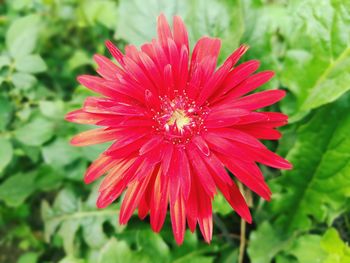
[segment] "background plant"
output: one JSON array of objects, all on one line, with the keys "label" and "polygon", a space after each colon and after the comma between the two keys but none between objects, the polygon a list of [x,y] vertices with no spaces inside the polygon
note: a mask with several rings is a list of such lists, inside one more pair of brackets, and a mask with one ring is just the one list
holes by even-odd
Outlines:
[{"label": "background plant", "polygon": [[121,49],[126,43],[141,44],[155,36],[155,18],[161,11],[170,16],[176,13],[183,17],[188,27],[192,43],[202,35],[218,36],[223,40],[221,60],[242,42],[251,46],[245,59],[254,58],[262,61],[261,69],[276,70],[276,77],[264,89],[279,87],[288,90],[288,96],[275,109],[290,114],[290,124],[282,130],[284,136],[282,140],[268,145],[292,162],[295,168],[282,174],[275,169],[264,168],[264,172],[273,191],[273,199],[269,204],[254,197],[251,204],[255,224],[247,226],[245,262],[310,263],[316,262],[335,263],[350,262],[350,250],[347,244],[350,239],[350,141],[349,137],[350,121],[350,2],[339,0],[240,0],[194,0],[190,1],[142,0],[8,0],[0,3],[0,226],[0,262],[32,263],[37,262],[179,262],[237,262],[240,239],[240,221],[219,195],[215,200],[215,234],[211,246],[206,245],[199,236],[186,233],[185,242],[180,248],[174,244],[169,221],[159,235],[154,234],[147,223],[132,220],[126,228],[117,225],[118,203],[105,210],[95,209],[96,185],[83,185],[82,176],[87,166],[105,146],[86,147],[79,149],[68,146],[69,138],[83,128],[63,121],[65,112],[78,108],[90,91],[76,84],[75,77],[81,73],[94,72],[93,53],[105,53],[104,41],[111,38]]}]

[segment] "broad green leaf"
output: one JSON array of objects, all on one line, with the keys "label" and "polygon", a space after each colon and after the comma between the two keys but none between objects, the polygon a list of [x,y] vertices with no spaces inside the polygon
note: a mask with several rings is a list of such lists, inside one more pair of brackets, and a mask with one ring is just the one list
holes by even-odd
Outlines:
[{"label": "broad green leaf", "polygon": [[36,174],[33,172],[29,173],[21,173],[11,176],[0,185],[0,200],[2,200],[9,206],[15,207],[21,205],[27,197],[31,195],[36,189],[35,180]]},{"label": "broad green leaf", "polygon": [[119,241],[114,238],[111,238],[102,248],[97,262],[100,263],[121,263],[128,262],[132,263],[133,262],[137,262],[132,260],[133,253],[125,241]]},{"label": "broad green leaf", "polygon": [[59,263],[85,263],[85,260],[83,259],[76,258],[73,256],[68,256],[59,261]]},{"label": "broad green leaf", "polygon": [[0,175],[4,169],[11,161],[13,156],[13,148],[11,142],[7,139],[0,137]]},{"label": "broad green leaf", "polygon": [[219,194],[215,195],[213,203],[213,208],[214,212],[218,213],[222,215],[227,215],[231,213],[232,213],[233,210],[224,197],[221,193],[217,193]]},{"label": "broad green leaf", "polygon": [[293,245],[286,252],[293,255],[297,258],[299,263],[319,262],[320,263],[345,263],[350,262],[350,247],[341,240],[337,231],[333,228],[329,228],[323,236],[313,234],[309,234],[301,236],[295,240]]},{"label": "broad green leaf", "polygon": [[38,73],[46,71],[47,69],[46,63],[44,61],[41,57],[40,55],[27,55],[18,58],[15,63],[15,66],[18,71],[26,73]]},{"label": "broad green leaf", "polygon": [[39,255],[38,253],[32,252],[28,252],[24,254],[20,256],[20,257],[17,262],[18,263],[37,263],[37,262]]},{"label": "broad green leaf", "polygon": [[32,53],[36,45],[37,40],[40,26],[40,17],[37,15],[29,15],[16,19],[10,26],[6,34],[6,44],[7,48],[10,52],[11,56],[15,58],[19,58]]},{"label": "broad green leaf", "polygon": [[45,162],[48,164],[55,166],[64,166],[71,163],[81,156],[79,154],[78,148],[73,147],[69,144],[69,140],[67,139],[59,138],[52,143],[43,147],[42,150],[42,154]]},{"label": "broad green leaf", "polygon": [[259,228],[252,232],[249,238],[250,242],[247,250],[249,257],[253,263],[270,263],[275,256],[289,246],[291,240],[289,239],[284,240],[283,234],[275,229],[272,225],[265,221],[257,227]]},{"label": "broad green leaf", "polygon": [[321,237],[317,235],[306,235],[298,238],[295,243],[290,249],[288,252],[295,256],[298,260],[299,263],[308,263],[312,262],[317,263],[323,263],[326,256],[326,253],[321,249],[320,245]]},{"label": "broad green leaf", "polygon": [[12,103],[11,102],[8,98],[1,96],[0,97],[0,131],[5,130],[6,127],[9,123],[12,115],[13,109]]},{"label": "broad green leaf", "polygon": [[63,240],[64,248],[67,254],[73,255],[77,249],[79,240],[76,239],[77,232],[81,227],[83,230],[83,238],[88,245],[93,248],[99,248],[106,243],[106,234],[102,226],[106,222],[108,222],[118,231],[122,230],[116,224],[117,211],[113,209],[96,210],[95,205],[90,202],[83,203],[76,195],[74,192],[68,189],[63,189],[58,195],[55,200],[53,205],[51,206],[45,201],[43,201],[41,209],[42,217],[45,228],[45,238],[48,243],[51,238],[56,232]]},{"label": "broad green leaf", "polygon": [[242,58],[246,60],[251,59],[258,59],[261,64],[259,70],[273,70],[277,75],[264,86],[265,89],[274,89],[278,87],[281,74],[281,62],[286,44],[280,40],[280,31],[284,31],[284,28],[288,28],[290,25],[290,15],[284,3],[280,3],[277,1],[271,1],[263,3],[263,1],[245,0],[242,3],[244,14],[244,25],[245,31],[241,42],[250,45],[247,54]]},{"label": "broad green leaf", "polygon": [[290,233],[296,230],[305,230],[311,228],[311,217],[318,222],[328,222],[329,225],[345,208],[347,199],[350,195],[350,186],[348,183],[350,179],[350,139],[349,135],[350,125],[350,116],[348,113],[350,109],[350,101],[348,96],[343,96],[341,100],[321,109],[314,115],[310,121],[300,127],[297,132],[297,137],[294,146],[290,151],[286,158],[294,164],[293,170],[284,172],[282,176],[272,181],[272,185],[278,185],[280,194],[276,195],[273,202],[270,204],[271,212],[277,214],[278,218],[277,222],[286,232]]},{"label": "broad green leaf", "polygon": [[225,56],[236,48],[243,32],[243,25],[241,9],[241,2],[238,0],[231,1],[219,0],[196,0],[192,1],[180,0],[171,1],[153,0],[149,1],[137,0],[122,0],[120,3],[117,29],[115,35],[116,38],[122,38],[131,43],[139,46],[145,42],[150,42],[156,35],[156,21],[157,17],[160,13],[164,13],[171,23],[173,15],[180,15],[185,22],[190,36],[192,45],[202,36],[220,37],[223,41],[222,46],[223,56]]},{"label": "broad green leaf", "polygon": [[17,72],[12,75],[12,81],[14,85],[16,88],[25,90],[31,88],[37,81],[37,79],[32,74],[21,72]]},{"label": "broad green leaf", "polygon": [[350,262],[350,249],[349,245],[344,243],[344,242],[339,236],[338,232],[333,228],[329,228],[323,236],[320,243],[321,247],[328,255],[324,263],[343,263]]},{"label": "broad green leaf", "polygon": [[47,120],[43,118],[39,117],[24,125],[15,131],[15,135],[16,139],[20,141],[22,143],[31,146],[39,146],[46,142],[47,141],[54,135],[54,124],[48,120]]},{"label": "broad green leaf", "polygon": [[149,229],[145,229],[147,230],[143,230],[139,231],[138,236],[138,246],[141,250],[143,254],[147,254],[152,258],[156,254],[159,259],[159,261],[165,262],[169,261],[169,248],[168,246],[161,237],[161,236],[153,232]]},{"label": "broad green leaf", "polygon": [[100,1],[86,0],[82,5],[80,10],[82,18],[87,21],[88,25],[94,25],[97,23],[99,23],[105,26],[110,29],[111,29],[115,28],[117,20],[118,14],[118,9],[116,3],[113,1],[108,0]]},{"label": "broad green leaf", "polygon": [[293,14],[291,22],[292,26],[288,27],[287,31],[283,32],[286,36],[289,48],[286,54],[284,63],[282,80],[283,84],[291,90],[296,97],[296,106],[294,110],[294,114],[308,111],[327,103],[333,102],[350,89],[349,83],[350,79],[350,29],[349,25],[350,13],[350,1],[333,0],[335,1],[327,0],[322,1],[314,0],[310,1],[296,1],[290,4],[289,12]]},{"label": "broad green leaf", "polygon": [[92,64],[92,60],[91,58],[85,51],[81,50],[76,50],[73,55],[68,61],[68,66],[70,70],[74,70],[82,66]]},{"label": "broad green leaf", "polygon": [[0,69],[5,66],[9,66],[11,62],[10,57],[7,55],[0,55]]},{"label": "broad green leaf", "polygon": [[54,119],[62,119],[62,117],[64,114],[64,105],[63,101],[60,100],[54,101],[41,100],[39,103],[40,112],[46,117]]}]

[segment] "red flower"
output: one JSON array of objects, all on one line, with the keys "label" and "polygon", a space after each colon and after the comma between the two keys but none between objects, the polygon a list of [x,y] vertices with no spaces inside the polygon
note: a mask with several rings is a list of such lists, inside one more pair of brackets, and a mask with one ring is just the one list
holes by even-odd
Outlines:
[{"label": "red flower", "polygon": [[291,169],[291,164],[266,148],[258,139],[274,140],[279,139],[281,135],[275,128],[287,124],[287,115],[275,112],[254,112],[260,108],[271,105],[283,98],[286,93],[282,90],[271,90],[245,95],[267,82],[274,74],[271,70],[253,74],[259,67],[259,63],[256,59],[234,66],[247,50],[247,46],[242,45],[226,59],[220,67],[216,69],[217,60],[221,43],[220,39],[203,37],[197,42],[190,57],[187,31],[180,17],[174,17],[172,31],[163,14],[158,19],[158,39],[143,45],[140,51],[132,45],[127,46],[124,54],[108,40],[105,44],[118,64],[100,55],[94,55],[100,77],[84,75],[77,77],[80,83],[104,97],[87,97],[82,109],[71,112],[65,117],[69,121],[84,124],[92,124],[104,127],[81,133],[73,138],[71,144],[78,146],[83,146],[113,141],[112,145],[89,167],[85,175],[85,182],[89,183],[106,174],[100,187],[97,207],[102,208],[108,206],[126,190],[120,211],[120,224],[126,224],[137,207],[140,219],[145,218],[149,212],[151,226],[154,231],[160,231],[164,222],[169,202],[173,233],[178,244],[183,243],[186,221],[191,231],[195,230],[197,222],[206,242],[210,242],[212,235],[212,200],[218,188],[237,213],[248,222],[252,220],[249,210],[243,197],[235,183],[225,169],[225,167],[242,183],[266,200],[270,200],[271,193],[256,162],[272,167],[282,169]]}]

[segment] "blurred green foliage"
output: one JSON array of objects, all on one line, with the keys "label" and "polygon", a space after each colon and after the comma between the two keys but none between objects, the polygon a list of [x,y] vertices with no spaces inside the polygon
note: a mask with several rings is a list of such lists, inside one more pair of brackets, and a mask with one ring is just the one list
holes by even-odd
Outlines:
[{"label": "blurred green foliage", "polygon": [[185,242],[180,248],[174,244],[169,220],[160,234],[154,234],[147,223],[133,218],[125,228],[117,225],[118,203],[103,210],[97,210],[95,204],[97,184],[83,185],[82,176],[87,166],[107,145],[103,145],[79,149],[69,146],[69,137],[85,128],[65,122],[62,118],[66,112],[78,108],[90,92],[77,84],[74,78],[81,73],[94,73],[93,53],[105,53],[104,41],[111,38],[122,49],[126,43],[140,44],[154,38],[156,16],[163,11],[169,18],[174,14],[182,15],[187,25],[192,43],[202,35],[216,36],[223,40],[221,60],[242,42],[251,46],[245,59],[260,59],[262,64],[261,68],[276,70],[276,77],[265,88],[281,87],[289,91],[285,100],[271,109],[289,113],[291,124],[281,130],[284,134],[282,141],[267,144],[295,164],[293,170],[281,173],[273,169],[262,168],[273,191],[273,200],[268,204],[254,197],[252,211],[255,224],[248,226],[246,262],[261,263],[275,262],[280,263],[350,263],[350,249],[347,244],[350,240],[350,93],[350,1],[336,0],[194,0],[190,1],[142,0],[8,0],[0,2],[0,230],[0,262],[12,263],[59,262],[63,263],[92,262],[104,263],[113,262],[237,262],[240,230],[239,219],[220,195],[214,200],[215,227],[212,245],[206,245],[199,236],[186,233]]}]

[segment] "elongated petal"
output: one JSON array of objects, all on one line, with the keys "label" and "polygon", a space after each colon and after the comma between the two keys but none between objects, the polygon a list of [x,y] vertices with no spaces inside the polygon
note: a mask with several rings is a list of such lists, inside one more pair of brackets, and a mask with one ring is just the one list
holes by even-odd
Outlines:
[{"label": "elongated petal", "polygon": [[166,215],[168,203],[169,187],[168,182],[169,180],[167,176],[163,174],[163,173],[160,168],[154,184],[154,186],[151,199],[151,203],[150,214],[151,214],[150,219],[151,226],[153,231],[158,232],[160,231],[164,223]]},{"label": "elongated petal", "polygon": [[167,45],[167,41],[169,38],[172,39],[172,33],[170,27],[164,14],[162,14],[158,16],[157,25],[157,30],[159,42],[164,46]]},{"label": "elongated petal", "polygon": [[100,122],[105,120],[105,119],[109,117],[105,114],[98,114],[88,113],[84,111],[81,109],[67,113],[65,117],[65,120],[81,124],[97,125]]},{"label": "elongated petal", "polygon": [[117,79],[118,75],[122,74],[122,70],[120,68],[107,58],[101,55],[96,55],[98,54],[94,55],[94,59],[98,65],[97,71],[103,78],[111,80]]},{"label": "elongated petal", "polygon": [[124,198],[121,206],[119,220],[120,224],[126,224],[129,220],[144,194],[144,192],[148,184],[150,177],[151,176],[147,176],[141,181],[137,181],[133,183],[129,186]]},{"label": "elongated petal", "polygon": [[230,91],[222,102],[219,102],[224,104],[234,99],[246,94],[255,89],[259,87],[268,81],[274,76],[274,72],[272,71],[263,71],[249,77],[240,84]]},{"label": "elongated petal", "polygon": [[76,146],[85,146],[97,144],[106,142],[114,140],[118,138],[119,129],[100,128],[100,129],[89,130],[74,136],[71,140],[70,143]]},{"label": "elongated petal", "polygon": [[203,191],[198,191],[198,197],[200,201],[201,202],[198,202],[199,207],[198,212],[198,222],[200,229],[205,241],[210,244],[212,237],[213,230],[212,211],[212,207],[211,198]]},{"label": "elongated petal", "polygon": [[191,149],[187,148],[187,153],[190,159],[192,166],[192,171],[196,172],[199,178],[199,180],[203,188],[210,197],[212,197],[215,195],[216,191],[215,183],[212,177],[207,168],[202,160],[198,155],[198,151],[196,151],[194,146],[191,146]]},{"label": "elongated petal", "polygon": [[249,46],[242,45],[230,55],[213,75],[204,87],[203,91],[197,99],[197,104],[201,105],[212,95],[217,92],[217,90],[222,84],[225,79],[229,73],[231,68],[235,65],[243,54],[247,51],[248,47]]},{"label": "elongated petal", "polygon": [[221,87],[218,95],[224,95],[239,84],[244,80],[249,77],[252,73],[256,71],[260,65],[260,62],[256,60],[252,60],[241,64],[235,68],[228,74],[223,83]]},{"label": "elongated petal", "polygon": [[227,168],[234,174],[236,178],[244,184],[250,189],[266,200],[270,200],[271,192],[268,187],[266,183],[262,180],[258,180],[257,178],[252,176],[250,172],[245,169],[241,166],[239,165],[243,163],[244,162],[240,162],[234,159],[222,156],[220,156],[220,158],[224,163]]},{"label": "elongated petal", "polygon": [[192,141],[194,144],[200,151],[202,153],[206,156],[209,156],[210,152],[210,150],[207,144],[200,135],[193,137],[192,140]]},{"label": "elongated petal", "polygon": [[210,128],[213,127],[224,127],[231,126],[239,122],[242,118],[243,117],[247,117],[252,116],[253,118],[253,114],[249,111],[242,109],[231,109],[227,110],[218,110],[210,112],[206,120],[206,126]]},{"label": "elongated petal", "polygon": [[214,128],[210,129],[209,134],[213,134],[221,136],[225,138],[245,144],[246,144],[253,147],[260,148],[265,148],[265,146],[253,136],[250,135],[237,129],[229,128]]},{"label": "elongated petal", "polygon": [[124,64],[123,57],[125,56],[122,53],[111,41],[107,40],[105,43],[105,44],[112,56],[116,59],[119,64],[123,66]]},{"label": "elongated petal", "polygon": [[285,95],[285,91],[281,90],[267,90],[269,91],[265,91],[246,96],[239,99],[230,103],[229,107],[232,108],[239,108],[249,110],[254,110],[268,106],[269,106],[277,102],[282,99]]},{"label": "elongated petal", "polygon": [[96,159],[89,167],[86,172],[84,178],[85,183],[89,184],[101,176],[109,170],[114,166],[118,164],[120,162],[117,160],[115,160],[109,156],[103,155],[102,155]]},{"label": "elongated petal", "polygon": [[173,232],[175,239],[175,240],[178,245],[182,244],[183,240],[184,240],[184,236],[186,224],[186,213],[185,204],[181,193],[178,197],[176,200],[170,200],[170,213]]}]

